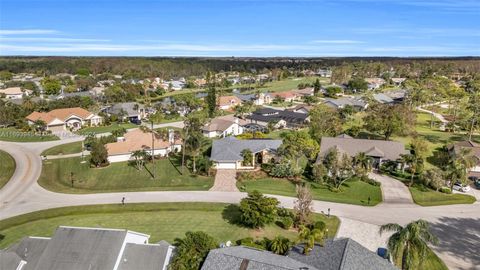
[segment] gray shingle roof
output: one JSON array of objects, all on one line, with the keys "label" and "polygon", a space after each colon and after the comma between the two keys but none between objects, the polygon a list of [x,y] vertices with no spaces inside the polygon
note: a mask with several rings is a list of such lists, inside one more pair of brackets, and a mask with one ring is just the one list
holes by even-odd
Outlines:
[{"label": "gray shingle roof", "polygon": [[8,251],[17,253],[16,254],[23,260],[27,262],[27,263],[22,270],[34,270],[38,262],[50,240],[49,238],[26,237],[16,244],[10,247]]},{"label": "gray shingle roof", "polygon": [[107,113],[119,115],[123,110],[126,114],[126,116],[131,117],[135,117],[139,115],[138,111],[133,109],[137,104],[139,108],[143,108],[144,106],[135,102],[127,102],[123,103],[117,103],[107,109]]},{"label": "gray shingle roof", "polygon": [[13,269],[11,270],[16,270],[22,260],[15,252],[1,251],[0,249],[0,269],[4,270],[8,270]]},{"label": "gray shingle roof", "polygon": [[382,93],[377,93],[379,94],[374,94],[373,97],[375,100],[381,103],[392,103],[395,101],[392,98],[387,95]]},{"label": "gray shingle roof", "polygon": [[310,251],[309,255],[303,255],[303,245],[297,245],[288,253],[288,257],[294,259],[322,270],[393,270],[398,269],[386,260],[380,257],[353,240],[348,238],[344,239],[326,241],[324,246],[317,245]]},{"label": "gray shingle roof", "polygon": [[336,99],[330,98],[325,98],[325,100],[326,104],[332,107],[339,108],[343,107],[347,105],[364,108],[366,105],[366,103],[362,100],[358,98],[355,98],[344,97]]},{"label": "gray shingle roof", "polygon": [[384,159],[393,160],[397,160],[402,155],[407,153],[403,144],[399,142],[379,140],[358,139],[350,138],[343,138],[323,137],[321,141],[320,151],[319,158],[324,158],[335,146],[341,152],[343,152],[352,157],[356,155],[361,152],[374,157],[380,157]]},{"label": "gray shingle roof", "polygon": [[145,270],[153,270],[162,269],[163,265],[164,265],[167,258],[167,253],[170,248],[170,244],[164,241],[163,241],[158,244],[143,245],[128,243],[125,248],[122,257],[118,270],[136,270],[140,269]]},{"label": "gray shingle roof", "polygon": [[67,269],[72,270],[98,270],[113,269],[127,233],[126,230],[85,229],[63,227],[59,227],[52,238],[49,242],[36,267],[35,270],[63,270]]},{"label": "gray shingle roof", "polygon": [[316,270],[316,268],[305,264],[285,256],[277,255],[267,251],[264,251],[248,247],[238,246],[231,247],[215,249],[210,251],[201,269],[204,270],[230,270],[234,269],[255,270],[296,270],[303,269]]},{"label": "gray shingle roof", "polygon": [[244,160],[240,153],[245,149],[250,149],[254,153],[256,153],[264,150],[268,150],[275,151],[282,144],[281,140],[258,139],[246,140],[239,140],[234,137],[228,137],[218,140],[214,140],[212,145],[211,160],[216,161],[239,161]]}]

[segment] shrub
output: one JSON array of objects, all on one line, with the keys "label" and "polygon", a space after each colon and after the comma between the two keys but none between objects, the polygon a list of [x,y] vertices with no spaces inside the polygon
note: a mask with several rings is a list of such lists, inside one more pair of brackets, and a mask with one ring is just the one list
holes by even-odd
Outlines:
[{"label": "shrub", "polygon": [[441,187],[439,191],[446,194],[451,194],[452,192],[452,190],[450,188],[446,187]]},{"label": "shrub", "polygon": [[318,230],[324,231],[326,228],[326,224],[322,221],[318,221],[314,223],[313,228],[316,229],[320,229]]},{"label": "shrub", "polygon": [[293,218],[294,216],[294,215],[291,210],[287,209],[283,207],[279,207],[277,210],[277,215],[280,217],[289,217]]},{"label": "shrub", "polygon": [[257,191],[254,191],[249,193],[247,197],[242,199],[240,203],[241,223],[246,226],[253,228],[259,228],[263,227],[267,224],[271,223],[275,220],[277,208],[280,202],[275,198],[266,197],[261,193]]},{"label": "shrub", "polygon": [[281,222],[282,226],[283,229],[288,230],[292,227],[293,223],[293,219],[290,217],[283,217],[280,222]]}]

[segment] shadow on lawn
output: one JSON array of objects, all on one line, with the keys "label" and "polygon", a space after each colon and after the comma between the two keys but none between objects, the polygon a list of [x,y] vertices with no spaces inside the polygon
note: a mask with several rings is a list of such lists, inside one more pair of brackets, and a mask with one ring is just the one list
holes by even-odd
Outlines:
[{"label": "shadow on lawn", "polygon": [[228,223],[235,225],[241,225],[241,221],[240,218],[241,214],[239,206],[234,204],[230,204],[223,209],[222,214],[222,218],[227,221],[228,221]]},{"label": "shadow on lawn", "polygon": [[449,254],[466,261],[471,261],[473,265],[480,265],[480,255],[479,251],[480,235],[480,218],[455,218],[443,217],[436,223],[431,223],[431,232],[435,234],[439,238],[439,242],[436,248],[438,251],[449,253]]}]

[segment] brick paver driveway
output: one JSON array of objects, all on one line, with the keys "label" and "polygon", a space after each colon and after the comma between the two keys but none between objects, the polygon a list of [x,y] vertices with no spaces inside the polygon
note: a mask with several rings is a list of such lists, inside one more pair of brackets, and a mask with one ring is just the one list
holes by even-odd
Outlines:
[{"label": "brick paver driveway", "polygon": [[239,191],[237,187],[236,186],[236,170],[217,170],[217,171],[214,184],[210,191],[220,191],[237,192]]}]

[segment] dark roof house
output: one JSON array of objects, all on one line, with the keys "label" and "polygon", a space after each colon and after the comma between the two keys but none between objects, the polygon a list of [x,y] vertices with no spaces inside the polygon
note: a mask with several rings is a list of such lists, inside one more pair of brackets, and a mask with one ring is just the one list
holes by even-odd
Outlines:
[{"label": "dark roof house", "polygon": [[282,140],[259,139],[243,140],[236,139],[235,137],[228,137],[218,140],[214,140],[212,146],[211,156],[211,160],[218,162],[239,161],[243,160],[241,153],[244,149],[250,149],[252,153],[256,153],[265,150],[271,150],[275,151],[282,144]]},{"label": "dark roof house", "polygon": [[318,157],[319,160],[324,158],[328,153],[334,149],[337,149],[341,153],[345,153],[351,157],[355,156],[359,153],[363,152],[368,156],[382,160],[390,160],[394,161],[400,158],[402,155],[407,153],[403,144],[399,142],[380,140],[359,139],[343,136],[345,137],[323,137],[321,141],[320,150]]},{"label": "dark roof house", "polygon": [[[0,257],[7,257],[9,265],[5,269],[17,269],[20,263],[24,264],[22,270],[107,270],[111,269],[128,270],[138,269],[149,270],[166,269],[174,248],[164,241],[158,244],[148,244],[149,235],[139,233],[126,230],[114,229],[88,228],[67,227],[59,226],[51,238],[27,237],[17,244],[4,251],[0,251]],[[17,258],[11,254],[16,254]]]},{"label": "dark roof house", "polygon": [[322,270],[396,270],[397,268],[387,261],[350,238],[344,238],[346,239],[333,240],[329,240],[325,242],[324,246],[315,245],[308,255],[304,255],[303,253],[304,245],[299,245],[293,247],[287,256],[298,261]]},{"label": "dark roof house", "polygon": [[308,120],[308,114],[302,113],[298,113],[290,111],[284,110],[279,110],[268,108],[263,108],[257,110],[250,115],[245,117],[255,123],[263,124],[267,124],[271,122],[276,123],[282,120],[285,121],[286,125],[292,127],[301,126],[305,124]]},{"label": "dark roof house", "polygon": [[277,255],[267,251],[259,250],[254,248],[241,246],[235,246],[233,247],[222,248],[211,250],[209,253],[201,269],[202,270],[229,270],[233,269],[244,270],[316,270],[318,269],[291,258],[285,256]]}]

